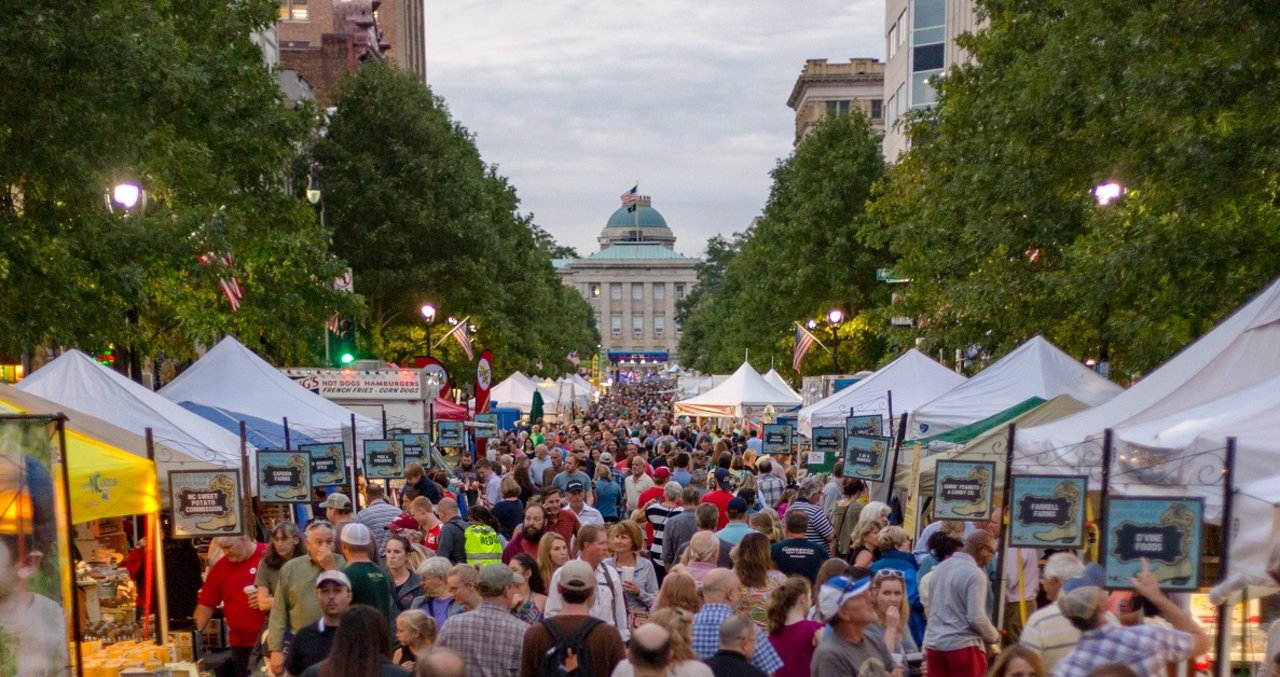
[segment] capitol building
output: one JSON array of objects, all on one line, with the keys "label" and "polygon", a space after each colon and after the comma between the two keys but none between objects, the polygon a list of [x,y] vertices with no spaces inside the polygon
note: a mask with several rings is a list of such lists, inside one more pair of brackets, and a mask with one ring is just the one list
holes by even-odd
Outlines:
[{"label": "capitol building", "polygon": [[582,294],[591,306],[600,335],[602,356],[608,358],[607,369],[626,368],[652,369],[678,363],[680,328],[675,321],[677,302],[689,294],[696,282],[697,260],[674,251],[675,237],[662,215],[653,208],[651,197],[640,196],[634,203],[620,207],[610,216],[598,239],[600,250],[581,259],[558,259],[553,262],[562,281]]}]

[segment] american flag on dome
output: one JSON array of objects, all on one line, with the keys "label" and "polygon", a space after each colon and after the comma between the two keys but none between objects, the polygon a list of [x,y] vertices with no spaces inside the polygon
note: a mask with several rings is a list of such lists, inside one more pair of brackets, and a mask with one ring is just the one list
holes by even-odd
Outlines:
[{"label": "american flag on dome", "polygon": [[632,203],[639,199],[638,188],[638,183],[629,190],[630,191],[625,192],[620,196],[623,205],[627,205]]},{"label": "american flag on dome", "polygon": [[807,353],[818,340],[814,335],[797,322],[796,325],[795,340],[793,352],[793,370],[799,372],[802,361]]}]

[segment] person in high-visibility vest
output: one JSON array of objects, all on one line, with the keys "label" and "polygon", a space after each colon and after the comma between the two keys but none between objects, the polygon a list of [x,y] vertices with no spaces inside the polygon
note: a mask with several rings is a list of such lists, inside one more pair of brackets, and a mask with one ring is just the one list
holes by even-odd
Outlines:
[{"label": "person in high-visibility vest", "polygon": [[480,566],[496,563],[501,563],[503,544],[496,530],[491,523],[493,519],[489,510],[483,506],[474,506],[471,513],[471,523],[464,531],[464,547],[467,564]]}]

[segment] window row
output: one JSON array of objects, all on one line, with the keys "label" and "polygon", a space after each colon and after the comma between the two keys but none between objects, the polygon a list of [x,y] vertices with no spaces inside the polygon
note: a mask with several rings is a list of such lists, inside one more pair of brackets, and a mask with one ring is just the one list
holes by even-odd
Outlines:
[{"label": "window row", "polygon": [[[633,314],[631,318],[632,335],[639,338],[645,334],[645,315]],[[655,315],[652,319],[652,336],[657,337],[665,336],[666,331],[666,320],[665,315]],[[623,314],[613,314],[610,318],[610,333],[615,337],[623,335]],[[596,315],[597,328],[600,322],[600,316]],[[678,323],[675,331],[681,331]]]},{"label": "window row", "polygon": [[[652,299],[656,301],[666,300],[666,283],[652,283]],[[644,283],[631,283],[631,300],[641,301],[645,299]],[[609,283],[609,299],[614,300],[621,300],[623,296],[623,283]],[[602,292],[601,283],[587,283],[587,296],[591,299],[599,298]],[[685,283],[673,283],[675,299],[682,299],[685,295]]]}]

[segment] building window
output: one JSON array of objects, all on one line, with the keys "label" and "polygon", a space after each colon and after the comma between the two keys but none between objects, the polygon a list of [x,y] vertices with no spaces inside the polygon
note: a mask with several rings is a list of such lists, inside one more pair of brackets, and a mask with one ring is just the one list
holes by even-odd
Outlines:
[{"label": "building window", "polygon": [[593,315],[593,318],[597,331],[599,331],[601,327],[601,317],[598,313]]},{"label": "building window", "polygon": [[657,338],[663,336],[665,331],[665,316],[661,315],[655,315],[653,319],[654,329],[654,334]]},{"label": "building window", "polygon": [[622,332],[622,316],[619,314],[615,314],[611,316],[611,332],[613,336],[620,336]]},{"label": "building window", "polygon": [[632,316],[632,320],[633,336],[639,337],[643,335],[644,329],[644,316],[636,314]]},{"label": "building window", "polygon": [[[911,84],[910,107],[928,106],[936,101],[936,93],[930,83],[931,77],[941,74],[945,66],[946,0],[914,0],[914,9],[912,17]],[[903,100],[899,96],[899,106]]]},{"label": "building window", "polygon": [[660,301],[665,299],[665,283],[653,283],[653,299],[656,301]]},{"label": "building window", "polygon": [[600,283],[589,283],[589,294],[590,298],[599,298],[601,293]]},{"label": "building window", "polygon": [[896,34],[897,42],[897,46],[900,47],[904,44],[907,30],[906,24],[907,22],[907,13],[905,9],[899,16],[895,24],[898,28]]},{"label": "building window", "polygon": [[631,299],[637,301],[643,301],[644,297],[644,287],[643,283],[632,283],[631,288]]},{"label": "building window", "polygon": [[892,114],[892,118],[895,122],[902,113],[907,107],[906,91],[905,89],[906,85],[904,83],[899,85],[895,95],[895,102]]},{"label": "building window", "polygon": [[279,9],[279,19],[283,21],[309,21],[308,4],[308,0],[280,0]]},{"label": "building window", "polygon": [[674,283],[675,291],[675,297],[678,299],[683,299],[685,296],[685,283]]},{"label": "building window", "polygon": [[827,114],[832,115],[847,114],[850,110],[850,100],[836,100],[834,101],[826,101]]},{"label": "building window", "polygon": [[887,127],[891,127],[896,119],[897,115],[896,110],[897,101],[895,96],[890,96],[887,103],[887,117],[885,122]]},{"label": "building window", "polygon": [[900,30],[900,24],[895,22],[895,23],[891,28],[887,36],[887,60],[892,60],[895,56],[897,52],[898,34]]},{"label": "building window", "polygon": [[620,300],[622,297],[622,287],[621,283],[610,283],[610,298],[613,300]]},{"label": "building window", "polygon": [[870,116],[872,120],[882,118],[883,114],[883,99],[870,99]]}]

